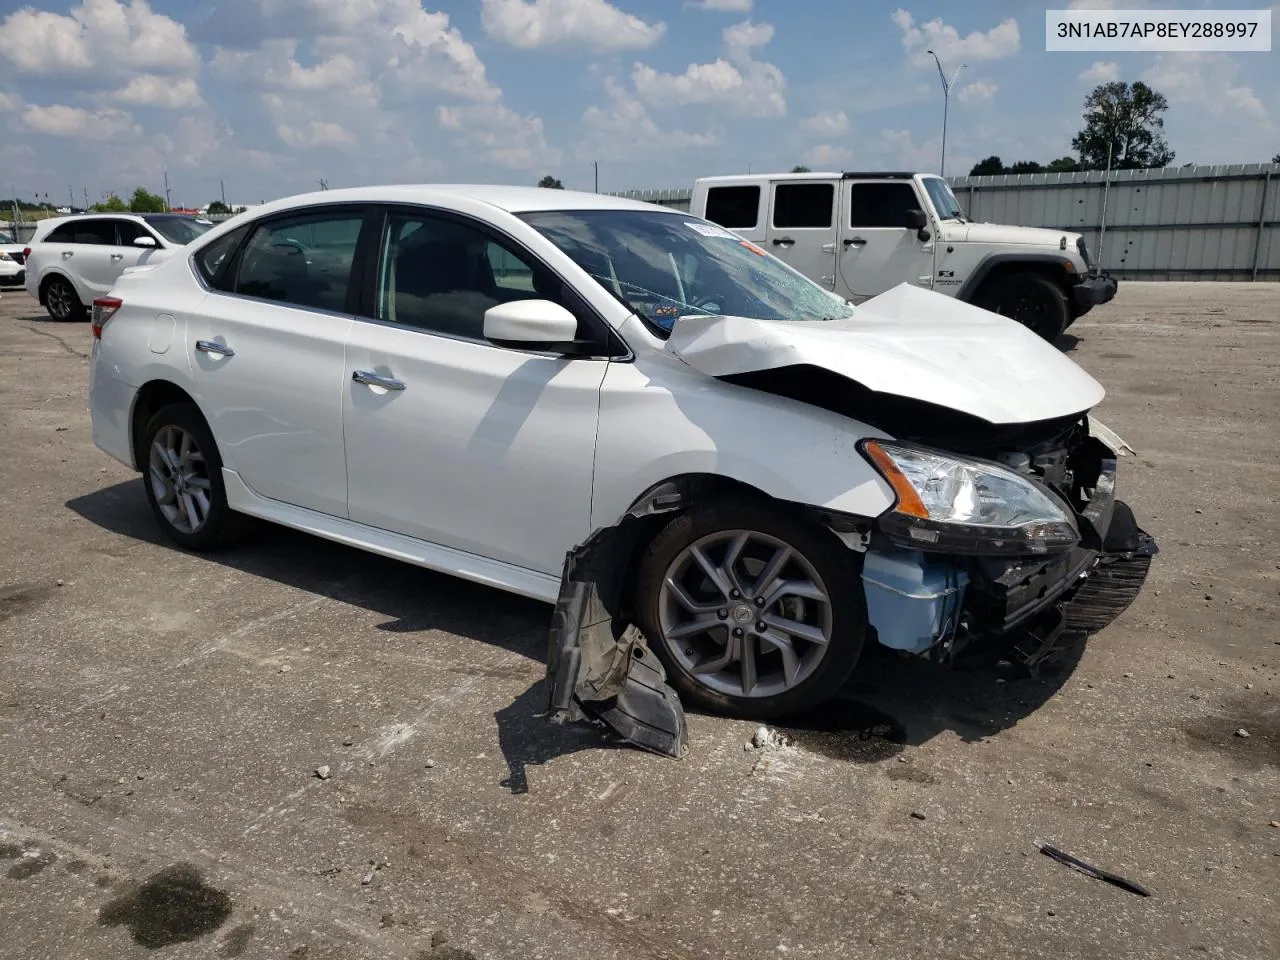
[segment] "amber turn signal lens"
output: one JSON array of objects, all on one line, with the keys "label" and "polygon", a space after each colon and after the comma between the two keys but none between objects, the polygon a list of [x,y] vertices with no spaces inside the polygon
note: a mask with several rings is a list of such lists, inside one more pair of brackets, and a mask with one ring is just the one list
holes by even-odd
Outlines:
[{"label": "amber turn signal lens", "polygon": [[889,455],[874,441],[868,441],[862,447],[894,490],[898,500],[895,510],[900,513],[924,519],[929,519],[929,512],[914,488]]}]

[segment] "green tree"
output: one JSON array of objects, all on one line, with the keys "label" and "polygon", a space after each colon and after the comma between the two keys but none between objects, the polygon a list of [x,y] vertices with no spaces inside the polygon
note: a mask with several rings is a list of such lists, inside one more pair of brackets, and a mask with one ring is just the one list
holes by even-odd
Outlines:
[{"label": "green tree", "polygon": [[541,188],[554,189],[564,189],[562,182],[558,179],[550,175],[546,175],[538,182],[537,186]]},{"label": "green tree", "polygon": [[209,203],[206,212],[209,215],[230,215],[232,211],[230,206],[220,200],[215,200]]},{"label": "green tree", "polygon": [[1163,135],[1164,122],[1161,115],[1167,110],[1168,102],[1164,96],[1140,81],[1129,84],[1122,80],[1098,85],[1086,98],[1083,113],[1084,126],[1072,141],[1072,146],[1079,155],[1083,169],[1106,169],[1109,152],[1113,169],[1143,169],[1169,166],[1175,156]]},{"label": "green tree", "polygon": [[1079,161],[1075,157],[1065,156],[1054,160],[1049,163],[1046,169],[1049,172],[1075,172],[1081,170]]},{"label": "green tree", "polygon": [[166,208],[165,199],[161,196],[151,193],[139,185],[134,191],[129,206],[130,211],[136,213],[156,213],[165,212]]},{"label": "green tree", "polygon": [[791,173],[807,173],[811,172],[811,168],[807,166],[801,165],[797,165],[792,168]]},{"label": "green tree", "polygon": [[1011,165],[1005,172],[1013,174],[1028,173],[1038,173],[1044,171],[1044,167],[1039,163],[1035,161],[1018,161]]},{"label": "green tree", "polygon": [[1001,159],[997,156],[993,155],[980,161],[974,165],[970,172],[969,176],[985,176],[998,175],[1004,173],[1005,169]]},{"label": "green tree", "polygon": [[92,205],[91,209],[95,212],[128,212],[130,208],[118,195],[113,192],[111,192],[106,199],[96,204]]}]

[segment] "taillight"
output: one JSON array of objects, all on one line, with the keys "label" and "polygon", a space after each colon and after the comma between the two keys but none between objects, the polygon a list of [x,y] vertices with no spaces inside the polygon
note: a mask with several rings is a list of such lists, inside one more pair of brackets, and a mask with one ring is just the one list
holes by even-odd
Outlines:
[{"label": "taillight", "polygon": [[106,324],[123,305],[123,301],[116,297],[106,296],[97,298],[93,301],[91,319],[91,328],[94,339],[101,339],[102,330]]},{"label": "taillight", "polygon": [[31,252],[32,247],[26,246],[23,251],[24,260],[29,259]]}]

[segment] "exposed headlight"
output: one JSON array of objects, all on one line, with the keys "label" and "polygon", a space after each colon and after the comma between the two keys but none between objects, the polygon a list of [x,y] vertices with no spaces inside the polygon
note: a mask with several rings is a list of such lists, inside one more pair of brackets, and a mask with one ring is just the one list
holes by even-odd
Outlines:
[{"label": "exposed headlight", "polygon": [[0,251],[0,260],[10,261],[14,259],[9,253],[4,251]]},{"label": "exposed headlight", "polygon": [[864,442],[861,449],[898,495],[896,505],[879,519],[881,530],[898,544],[914,549],[975,554],[1040,554],[1068,549],[1079,543],[1080,535],[1070,509],[1028,478],[991,462],[954,456],[925,448],[877,440]]}]

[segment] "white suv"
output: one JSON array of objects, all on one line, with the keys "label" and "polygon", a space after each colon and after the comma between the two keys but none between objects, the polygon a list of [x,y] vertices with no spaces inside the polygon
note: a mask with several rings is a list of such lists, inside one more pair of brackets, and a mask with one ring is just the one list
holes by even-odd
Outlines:
[{"label": "white suv", "polygon": [[26,252],[25,285],[28,293],[39,300],[52,318],[59,321],[84,319],[88,306],[95,298],[106,294],[127,268],[157,264],[212,227],[212,222],[179,214],[100,214],[52,218],[40,222]]},{"label": "white suv", "polygon": [[25,258],[23,245],[19,243],[8,233],[0,230],[0,286],[15,286],[22,285],[25,271],[24,262]]}]

